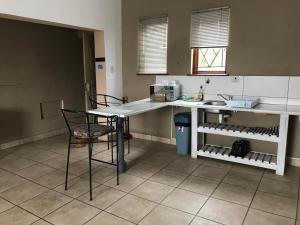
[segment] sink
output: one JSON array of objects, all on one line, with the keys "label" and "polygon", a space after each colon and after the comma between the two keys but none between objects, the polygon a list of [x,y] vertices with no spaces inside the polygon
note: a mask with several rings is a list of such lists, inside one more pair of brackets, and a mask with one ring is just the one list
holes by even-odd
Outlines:
[{"label": "sink", "polygon": [[225,106],[226,105],[225,101],[213,100],[212,101],[208,101],[204,103],[204,105],[208,105],[219,106]]},{"label": "sink", "polygon": [[[207,101],[203,104],[205,105],[218,106],[224,106],[226,105],[225,101],[215,100],[209,100],[211,101]],[[216,109],[211,108],[213,109],[205,109],[206,112],[211,113],[219,114],[222,113],[222,110]]]}]

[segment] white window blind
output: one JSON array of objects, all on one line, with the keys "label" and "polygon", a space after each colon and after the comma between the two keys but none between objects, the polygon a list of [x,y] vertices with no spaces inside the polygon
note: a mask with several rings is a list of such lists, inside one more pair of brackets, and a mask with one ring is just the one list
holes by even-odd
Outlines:
[{"label": "white window blind", "polygon": [[212,47],[227,47],[228,45],[229,24],[230,10],[228,7],[220,8],[201,11],[196,11],[192,13],[191,24],[191,38],[190,42],[191,48]]},{"label": "white window blind", "polygon": [[167,74],[167,49],[168,27],[168,16],[159,16],[161,17],[149,18],[144,18],[140,19],[139,23],[138,34],[138,74]]}]

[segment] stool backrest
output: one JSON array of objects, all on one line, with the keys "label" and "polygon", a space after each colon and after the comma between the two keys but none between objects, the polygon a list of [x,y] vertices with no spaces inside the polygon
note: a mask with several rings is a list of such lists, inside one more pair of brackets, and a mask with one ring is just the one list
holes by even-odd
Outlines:
[{"label": "stool backrest", "polygon": [[107,107],[115,105],[119,105],[123,104],[128,103],[128,99],[126,97],[120,98],[115,97],[110,95],[102,94],[97,94],[95,95],[91,95],[89,98],[91,105],[94,109],[98,108]]}]

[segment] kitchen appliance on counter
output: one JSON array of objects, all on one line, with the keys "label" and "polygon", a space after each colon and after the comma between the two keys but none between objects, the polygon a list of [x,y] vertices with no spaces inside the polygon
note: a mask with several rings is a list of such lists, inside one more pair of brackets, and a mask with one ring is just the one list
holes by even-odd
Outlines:
[{"label": "kitchen appliance on counter", "polygon": [[169,82],[164,82],[160,84],[156,84],[150,85],[150,99],[153,101],[165,102],[166,101],[174,101],[178,100],[181,96],[181,85],[176,81],[167,81]]}]

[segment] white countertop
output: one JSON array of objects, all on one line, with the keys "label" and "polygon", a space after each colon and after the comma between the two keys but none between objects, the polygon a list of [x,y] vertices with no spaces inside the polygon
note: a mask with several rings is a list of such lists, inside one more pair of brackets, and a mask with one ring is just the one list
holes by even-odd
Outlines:
[{"label": "white countertop", "polygon": [[169,106],[175,106],[192,108],[213,109],[217,109],[231,111],[251,112],[258,113],[279,114],[300,115],[300,105],[294,105],[272,104],[259,104],[253,108],[236,108],[225,106],[219,106],[205,105],[204,102],[187,102],[182,100],[178,100],[173,102],[152,102],[149,98],[137,101],[136,101],[118,106],[113,106],[106,108],[97,109],[87,111],[90,113],[99,115],[110,116],[126,117],[135,115],[150,111],[161,108]]}]

